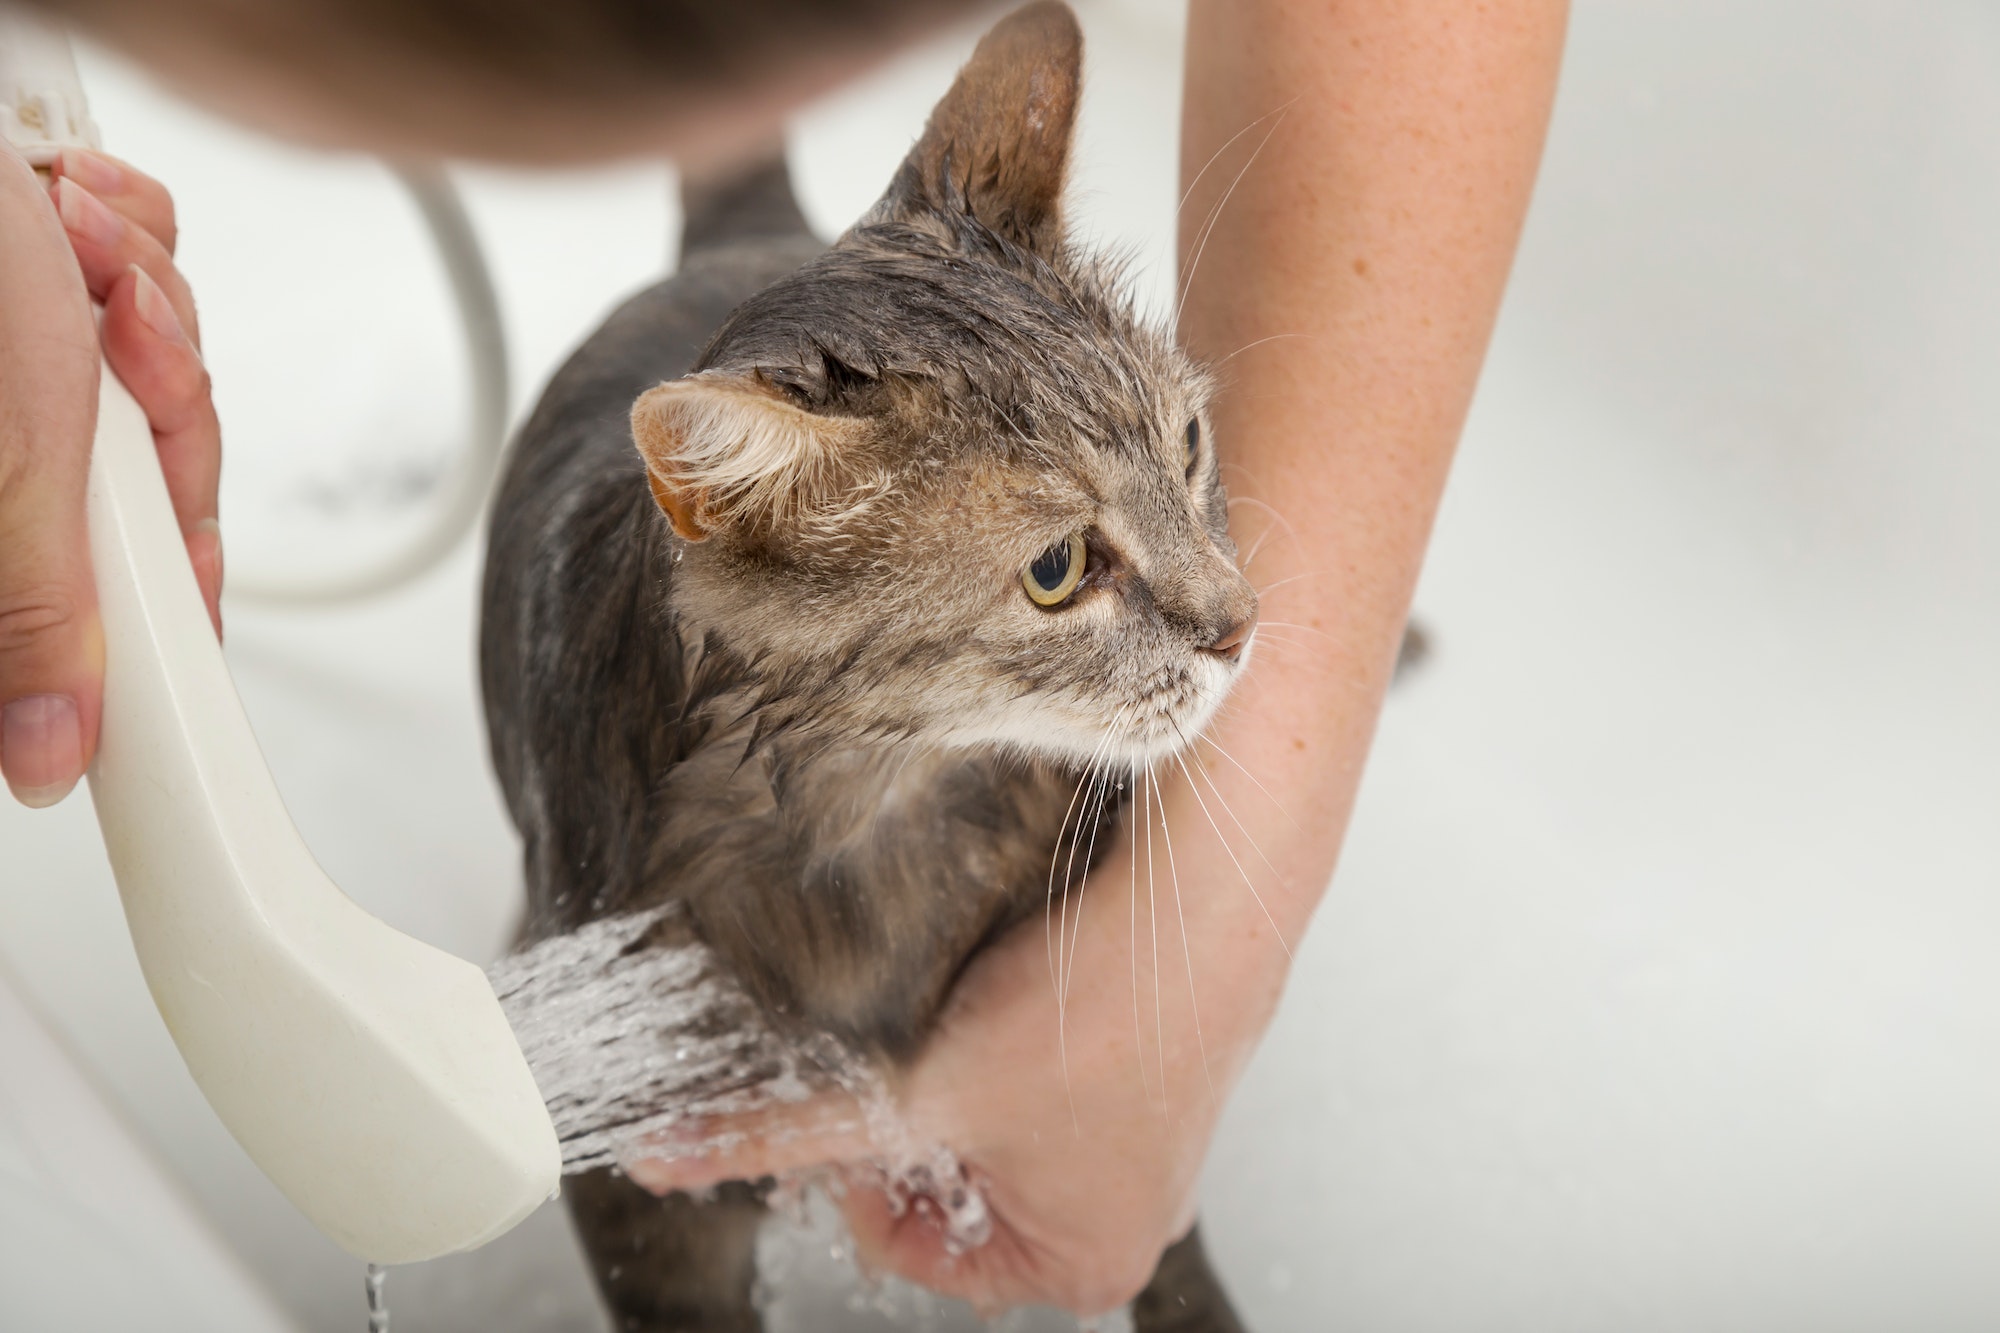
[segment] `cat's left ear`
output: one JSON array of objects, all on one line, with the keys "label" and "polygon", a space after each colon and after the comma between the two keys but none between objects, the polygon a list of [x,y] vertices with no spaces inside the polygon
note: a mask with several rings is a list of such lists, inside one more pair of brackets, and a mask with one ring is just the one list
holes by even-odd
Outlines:
[{"label": "cat's left ear", "polygon": [[1052,255],[1062,239],[1062,204],[1081,89],[1083,36],[1073,12],[1059,0],[1040,0],[1008,15],[985,35],[943,99],[935,107],[922,136],[902,164],[877,210],[891,217],[920,211],[969,213],[988,229],[1043,256]]},{"label": "cat's left ear", "polygon": [[706,372],[656,386],[638,399],[631,414],[633,437],[646,466],[655,500],[679,536],[697,542],[724,527],[775,523],[832,498],[845,472],[842,457],[865,440],[869,426],[861,419],[820,415],[795,406],[780,390],[755,376]]}]

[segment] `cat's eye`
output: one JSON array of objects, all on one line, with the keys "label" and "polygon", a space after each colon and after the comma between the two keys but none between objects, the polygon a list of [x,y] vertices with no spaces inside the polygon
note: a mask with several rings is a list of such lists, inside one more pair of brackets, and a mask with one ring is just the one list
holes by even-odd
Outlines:
[{"label": "cat's eye", "polygon": [[1192,476],[1199,459],[1201,435],[1201,427],[1198,419],[1192,419],[1188,422],[1185,432],[1185,466],[1188,476]]},{"label": "cat's eye", "polygon": [[1022,583],[1029,597],[1040,606],[1049,607],[1060,605],[1072,595],[1081,579],[1087,562],[1087,548],[1083,535],[1077,534],[1051,546],[1027,565],[1022,574]]}]

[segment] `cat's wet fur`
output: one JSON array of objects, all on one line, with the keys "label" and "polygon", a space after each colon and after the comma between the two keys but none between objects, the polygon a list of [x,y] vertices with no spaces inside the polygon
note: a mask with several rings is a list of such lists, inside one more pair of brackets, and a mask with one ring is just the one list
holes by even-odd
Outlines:
[{"label": "cat's wet fur", "polygon": [[[1066,7],[1041,3],[1010,16],[983,41],[876,208],[830,248],[811,238],[777,165],[691,189],[681,271],[621,307],[557,374],[518,440],[495,508],[485,586],[482,668],[493,757],[525,847],[530,940],[670,900],[778,1025],[827,1032],[885,1063],[912,1059],[962,967],[984,942],[1044,907],[1052,867],[1073,846],[1107,848],[1072,800],[1095,759],[1123,771],[1185,747],[1234,680],[1257,598],[1236,567],[1204,408],[1210,381],[1167,337],[1139,322],[1104,266],[1065,243],[1060,207],[1080,78],[1080,35]],[[571,1186],[571,1209],[620,1329],[754,1329],[749,1253],[755,1192],[735,1189],[712,1204],[658,1200],[603,1172]],[[1237,1327],[1193,1239],[1173,1249],[1137,1313],[1140,1330]],[[1023,589],[1023,568],[1077,532],[1088,557],[1074,595],[1046,609]]]}]

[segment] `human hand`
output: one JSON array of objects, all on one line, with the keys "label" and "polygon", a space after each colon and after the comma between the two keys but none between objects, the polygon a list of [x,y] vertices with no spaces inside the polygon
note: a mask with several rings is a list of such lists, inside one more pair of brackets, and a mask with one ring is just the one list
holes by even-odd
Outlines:
[{"label": "human hand", "polygon": [[[625,1164],[630,1179],[659,1193],[843,1163],[841,1205],[864,1263],[990,1310],[1033,1302],[1092,1315],[1125,1303],[1145,1285],[1165,1247],[1186,1233],[1194,1219],[1195,1187],[1221,1105],[1269,1016],[1285,971],[1284,953],[1262,926],[1242,932],[1227,924],[1241,905],[1229,893],[1189,892],[1175,902],[1166,858],[1149,874],[1142,839],[1121,845],[1091,876],[1091,887],[1060,917],[1060,966],[1052,969],[1051,933],[1031,921],[980,954],[956,987],[935,1034],[895,1089],[896,1108],[911,1141],[949,1145],[984,1196],[994,1227],[986,1243],[955,1254],[934,1208],[897,1206],[870,1163],[884,1154],[865,1128],[869,1116],[849,1098],[837,1097],[684,1129],[658,1157]],[[1198,1016],[1183,963],[1183,929],[1197,945],[1232,934],[1244,974],[1233,977],[1211,952],[1199,961]]]},{"label": "human hand", "polygon": [[[0,140],[0,770],[17,799],[33,807],[52,805],[72,790],[94,753],[101,700],[103,646],[87,537],[85,498],[101,353],[147,414],[189,556],[219,636],[222,564],[216,502],[220,455],[219,429],[199,348],[192,296],[172,259],[176,233],[173,202],[163,186],[128,165],[93,151],[65,149],[49,165],[47,186],[6,140]],[[93,328],[92,298],[104,306],[101,327]]]}]

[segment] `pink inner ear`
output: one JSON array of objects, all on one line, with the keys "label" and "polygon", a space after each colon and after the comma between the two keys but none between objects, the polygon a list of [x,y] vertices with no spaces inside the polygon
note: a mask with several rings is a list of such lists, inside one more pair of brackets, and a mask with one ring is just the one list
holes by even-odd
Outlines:
[{"label": "pink inner ear", "polygon": [[647,468],[648,480],[654,499],[677,535],[689,542],[704,540],[709,534],[700,517],[701,495],[698,487],[673,477],[674,461],[679,445],[670,410],[663,399],[674,390],[663,384],[645,394],[635,403],[631,417],[633,440]]},{"label": "pink inner ear", "polygon": [[689,489],[677,488],[649,469],[648,480],[657,505],[665,515],[676,534],[685,541],[694,542],[705,540],[709,534],[699,521],[700,498]]},{"label": "pink inner ear", "polygon": [[753,376],[707,371],[650,389],[632,410],[632,435],[649,472],[655,500],[683,539],[699,540],[726,525],[774,523],[823,501],[839,484],[843,457],[866,439],[869,427],[865,420],[816,414],[799,407]]}]

